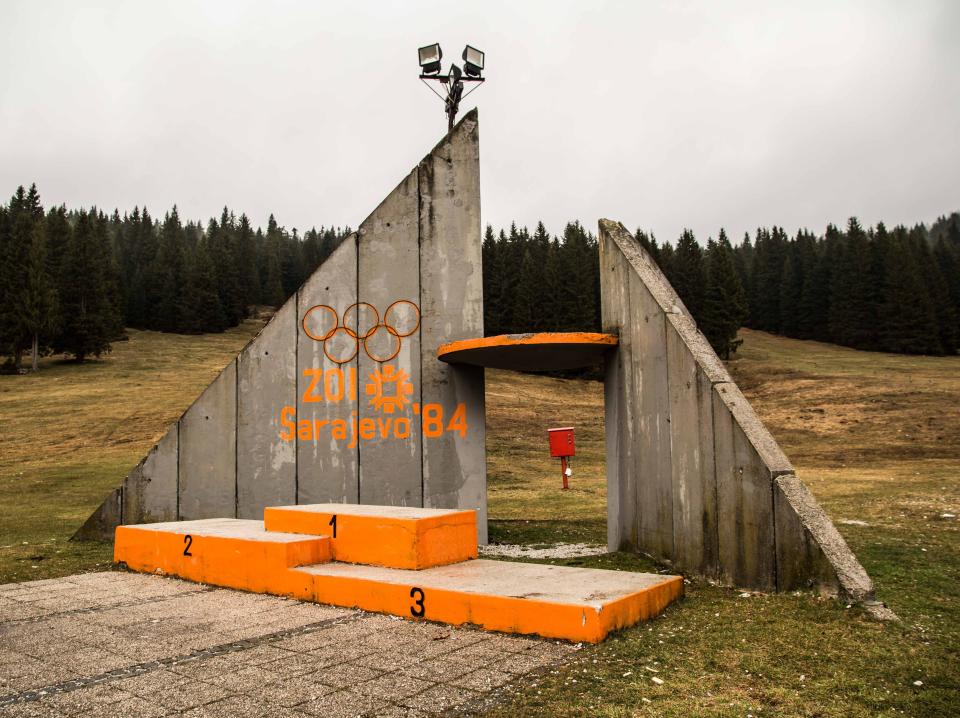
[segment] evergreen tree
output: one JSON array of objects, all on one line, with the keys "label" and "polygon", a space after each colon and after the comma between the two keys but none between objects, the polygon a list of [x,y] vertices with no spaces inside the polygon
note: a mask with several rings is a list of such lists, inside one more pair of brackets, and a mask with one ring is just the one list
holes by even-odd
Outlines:
[{"label": "evergreen tree", "polygon": [[268,221],[268,227],[266,235],[260,244],[263,248],[263,258],[261,264],[261,284],[262,288],[261,303],[273,307],[281,306],[286,296],[283,285],[281,251],[281,241],[280,230],[272,213]]},{"label": "evergreen tree", "polygon": [[[10,213],[5,205],[0,205],[0,357],[12,355],[12,332],[9,323],[12,315],[8,311],[9,302],[8,295],[8,288],[12,282],[13,265],[9,256],[10,246]],[[3,368],[9,368],[6,364]]]},{"label": "evergreen tree", "polygon": [[907,232],[904,227],[897,227],[890,240],[890,246],[884,257],[883,302],[878,309],[878,347],[886,351],[902,353],[939,353],[941,349],[937,332],[935,312]]},{"label": "evergreen tree", "polygon": [[96,218],[93,214],[81,210],[77,215],[77,221],[66,250],[58,290],[61,306],[62,326],[54,345],[55,351],[71,354],[80,362],[91,356],[98,356],[110,350],[110,341],[114,336],[117,319],[115,309],[110,300],[107,276],[108,247],[103,244],[94,225]]},{"label": "evergreen tree", "polygon": [[747,305],[748,315],[745,321],[750,323],[749,309],[749,298],[753,296],[753,287],[752,276],[754,248],[750,238],[749,233],[745,232],[743,240],[739,246],[735,248],[734,252],[735,264],[745,295],[748,300]]},{"label": "evergreen tree", "polygon": [[258,267],[255,237],[248,218],[245,214],[241,214],[237,228],[237,251],[240,270],[240,282],[245,316],[250,307],[259,302],[261,294],[261,288]]},{"label": "evergreen tree", "polygon": [[56,321],[56,295],[53,282],[47,266],[45,227],[43,221],[34,221],[30,246],[22,272],[23,279],[18,296],[13,297],[13,306],[17,316],[18,333],[29,338],[31,355],[31,367],[34,372],[38,370],[38,360],[42,350],[47,349]]},{"label": "evergreen tree", "polygon": [[838,343],[860,349],[876,349],[876,312],[872,301],[872,254],[868,237],[856,218],[852,217],[849,221],[845,238],[838,244],[831,276],[831,293],[829,323],[831,337]]},{"label": "evergreen tree", "polygon": [[678,242],[670,268],[671,273],[668,277],[684,304],[695,320],[699,323],[703,317],[706,276],[702,251],[691,230],[684,230]]},{"label": "evergreen tree", "polygon": [[161,229],[157,253],[154,261],[151,282],[155,292],[154,317],[150,327],[169,332],[184,331],[188,323],[188,308],[185,295],[186,279],[186,234],[181,224],[176,206],[165,217]]},{"label": "evergreen tree", "polygon": [[209,249],[209,242],[203,238],[195,249],[189,266],[186,290],[188,314],[185,330],[197,333],[220,332],[229,326],[227,316],[222,305],[218,290],[217,271]]},{"label": "evergreen tree", "polygon": [[659,254],[659,248],[655,237],[652,233],[648,235],[648,234],[639,228],[636,231],[635,237],[640,245],[641,245],[659,266],[660,261]]},{"label": "evergreen tree", "polygon": [[557,308],[564,321],[561,331],[599,331],[599,314],[598,297],[599,275],[599,257],[596,239],[585,230],[579,222],[575,221],[567,224],[564,230],[563,241],[559,248],[558,265],[560,272],[560,287]]},{"label": "evergreen tree", "polygon": [[21,185],[10,202],[2,259],[5,270],[3,274],[3,302],[0,306],[0,324],[4,345],[4,352],[12,357],[15,370],[20,371],[22,356],[30,336],[25,332],[20,314],[22,302],[27,290],[26,268],[28,265],[35,224],[33,186],[29,197]]},{"label": "evergreen tree", "polygon": [[774,333],[780,330],[781,318],[781,283],[786,254],[787,238],[782,228],[774,226],[770,231],[758,229],[754,249],[753,284],[754,292],[750,307],[750,317],[753,327]]},{"label": "evergreen tree", "polygon": [[736,336],[746,317],[747,311],[746,296],[736,268],[734,253],[722,228],[717,243],[711,240],[708,245],[707,258],[707,279],[701,328],[713,348],[722,359],[729,359],[743,341]]},{"label": "evergreen tree", "polygon": [[780,295],[779,299],[780,319],[779,332],[785,336],[796,337],[799,332],[799,306],[802,293],[803,277],[801,262],[797,249],[795,245],[786,247],[784,264],[780,284]]},{"label": "evergreen tree", "polygon": [[[942,272],[953,314],[955,318],[953,333],[955,337],[960,337],[960,236],[956,245],[952,247],[952,241],[948,236],[937,241],[934,251],[935,260]],[[944,348],[949,352],[950,348],[948,343]],[[953,352],[958,349],[954,344]]]},{"label": "evergreen tree", "polygon": [[918,227],[909,233],[909,239],[932,304],[937,332],[936,350],[929,353],[940,353],[955,354],[958,344],[956,311],[951,297],[949,285],[935,259],[925,232]]},{"label": "evergreen tree", "polygon": [[124,300],[122,284],[114,246],[109,231],[110,219],[101,211],[91,211],[91,222],[96,238],[96,243],[103,253],[103,283],[109,307],[105,318],[109,321],[108,332],[108,337],[111,341],[124,338],[124,324],[123,320]]},{"label": "evergreen tree", "polygon": [[805,230],[801,230],[797,235],[794,254],[796,265],[799,269],[799,287],[795,289],[792,298],[796,303],[796,320],[795,336],[805,339],[817,338],[820,326],[826,326],[827,305],[823,303],[825,293],[823,288],[829,284],[829,278],[822,275],[823,269],[820,260],[820,250],[816,236]]},{"label": "evergreen tree", "polygon": [[492,336],[500,334],[505,323],[503,308],[504,283],[505,279],[502,265],[501,246],[494,233],[492,226],[487,225],[482,246],[483,283],[484,287],[484,325],[485,335]]},{"label": "evergreen tree", "polygon": [[519,277],[513,299],[510,324],[514,333],[538,331],[537,320],[539,311],[537,286],[539,273],[530,247],[526,247],[523,252],[519,269]]},{"label": "evergreen tree", "polygon": [[557,299],[563,295],[563,279],[560,261],[560,244],[558,239],[554,237],[550,241],[544,266],[542,270],[542,285],[544,289],[540,305],[541,313],[543,318],[542,327],[544,331],[558,331],[563,324],[563,318]]}]

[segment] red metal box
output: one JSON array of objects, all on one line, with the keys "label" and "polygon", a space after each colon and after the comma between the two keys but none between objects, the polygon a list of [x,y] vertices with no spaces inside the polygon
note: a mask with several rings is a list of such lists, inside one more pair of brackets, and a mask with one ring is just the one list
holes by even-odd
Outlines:
[{"label": "red metal box", "polygon": [[554,428],[548,430],[551,457],[567,457],[575,455],[574,431],[574,427],[565,427],[561,428]]}]

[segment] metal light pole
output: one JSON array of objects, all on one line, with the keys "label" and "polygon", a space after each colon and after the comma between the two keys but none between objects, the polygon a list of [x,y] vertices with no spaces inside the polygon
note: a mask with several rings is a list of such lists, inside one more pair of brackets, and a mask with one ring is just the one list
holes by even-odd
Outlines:
[{"label": "metal light pole", "polygon": [[[476,89],[485,80],[482,76],[485,60],[485,53],[468,45],[463,50],[462,57],[464,64],[463,69],[452,63],[447,75],[440,74],[442,53],[439,43],[418,48],[418,58],[421,69],[420,79],[445,103],[445,113],[448,119],[448,132],[453,129],[460,101]],[[440,94],[427,83],[428,80],[436,80],[446,87],[446,96]],[[464,95],[464,82],[473,82],[478,84]]]}]

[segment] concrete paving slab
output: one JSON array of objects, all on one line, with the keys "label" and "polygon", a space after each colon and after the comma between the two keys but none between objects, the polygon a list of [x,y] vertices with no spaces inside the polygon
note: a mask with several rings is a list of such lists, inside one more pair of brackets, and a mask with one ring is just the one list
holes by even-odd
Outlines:
[{"label": "concrete paving slab", "polygon": [[346,718],[356,716],[378,716],[382,709],[390,705],[388,701],[358,694],[345,689],[306,702],[295,707],[309,715],[322,716],[326,718]]},{"label": "concrete paving slab", "polygon": [[338,692],[340,688],[329,686],[318,682],[316,675],[306,675],[297,677],[292,677],[284,681],[263,686],[257,693],[257,697],[264,703],[273,707],[282,708],[293,708],[304,703],[317,700],[323,696]]},{"label": "concrete paving slab", "polygon": [[[196,585],[163,577],[109,572],[21,586],[15,591],[0,585],[0,595],[20,594],[27,599],[80,584],[101,594],[100,602],[79,614],[52,613],[26,624],[0,619],[0,716],[162,716],[324,716],[426,716],[487,695],[492,701],[510,686],[507,676],[517,677],[530,669],[562,660],[575,647],[538,640],[488,634],[473,629],[448,627],[222,589],[197,590]],[[430,671],[417,675],[411,668],[423,651],[429,651]],[[111,626],[91,622],[108,614]],[[44,656],[40,658],[22,652],[24,646]],[[376,655],[376,665],[364,663]],[[237,636],[224,642],[223,635]]]}]

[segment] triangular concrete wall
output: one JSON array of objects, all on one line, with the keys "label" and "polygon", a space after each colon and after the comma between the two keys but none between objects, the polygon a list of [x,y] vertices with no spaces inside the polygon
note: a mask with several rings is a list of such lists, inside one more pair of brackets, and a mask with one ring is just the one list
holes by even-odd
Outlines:
[{"label": "triangular concrete wall", "polygon": [[[111,540],[116,525],[216,517],[261,518],[265,506],[334,502],[478,509],[478,540],[486,543],[486,496],[484,383],[482,369],[450,366],[437,360],[436,351],[441,343],[483,335],[478,118],[475,110],[466,115],[276,313],[273,318],[209,386],[78,532],[78,537]],[[328,342],[316,340],[327,333],[328,309],[337,312],[342,325]],[[365,337],[376,315],[381,323],[350,357],[352,333]],[[408,387],[402,402],[375,403],[380,394],[393,396],[401,385]],[[337,422],[347,436],[335,434]]]},{"label": "triangular concrete wall", "polygon": [[640,550],[669,561],[686,573],[704,575],[731,585],[768,591],[810,588],[856,600],[868,600],[874,595],[871,581],[830,520],[794,472],[793,467],[737,387],[657,265],[622,224],[601,219],[599,227],[603,331],[619,334],[619,346],[608,358],[605,381],[605,419],[607,428],[608,542],[611,550]]}]

